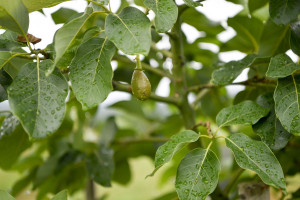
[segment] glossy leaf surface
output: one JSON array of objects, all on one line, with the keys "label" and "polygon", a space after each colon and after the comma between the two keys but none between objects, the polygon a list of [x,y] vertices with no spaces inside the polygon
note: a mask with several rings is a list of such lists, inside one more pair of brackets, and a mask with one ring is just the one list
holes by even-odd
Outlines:
[{"label": "glossy leaf surface", "polygon": [[191,7],[195,7],[202,6],[202,4],[200,2],[202,1],[200,0],[201,1],[197,0],[184,0],[184,1],[187,5]]},{"label": "glossy leaf surface", "polygon": [[276,114],[278,117],[284,128],[289,132],[295,135],[300,135],[300,104],[299,100],[300,92],[299,94],[300,88],[300,77],[298,76],[293,76],[294,75],[281,79],[279,79],[278,82],[276,89],[274,93],[275,108]]},{"label": "glossy leaf surface", "polygon": [[24,46],[24,44],[20,42],[17,41],[18,34],[12,31],[7,30],[2,34],[0,36],[0,51],[12,51],[19,48]]},{"label": "glossy leaf surface", "polygon": [[285,25],[289,24],[292,20],[296,19],[300,11],[300,1],[296,0],[270,0],[269,10],[270,12],[270,16],[275,23],[279,25]]},{"label": "glossy leaf surface", "polygon": [[153,174],[162,166],[166,163],[170,161],[176,152],[177,152],[187,144],[193,142],[197,141],[199,137],[199,134],[198,134],[193,131],[188,130],[184,131],[172,136],[169,141],[164,144],[158,148],[158,149],[155,156],[155,168],[151,175],[155,175]]},{"label": "glossy leaf surface", "polygon": [[258,19],[254,17],[248,18],[250,17],[244,16],[236,16],[228,19],[228,26],[232,27],[237,33],[237,35],[222,45],[220,50],[223,51],[227,51],[238,50],[245,53],[249,54],[257,52],[259,47],[259,42],[263,29],[263,23]]},{"label": "glossy leaf surface", "polygon": [[13,113],[18,117],[27,133],[33,138],[37,139],[46,137],[58,129],[64,117],[65,107],[65,100],[67,95],[68,87],[67,82],[60,72],[56,71],[48,77],[45,76],[45,71],[49,66],[54,65],[52,61],[48,60],[41,63],[37,67],[37,63],[29,63],[20,70],[19,74],[10,86],[8,90],[9,102]]},{"label": "glossy leaf surface", "polygon": [[300,46],[299,48],[300,40],[300,21],[296,21],[298,22],[291,23],[290,28],[291,28],[291,32],[290,43],[292,51],[299,56],[300,56]]},{"label": "glossy leaf surface", "polygon": [[22,35],[26,35],[28,29],[29,23],[29,17],[28,12],[22,1],[23,0],[16,0],[12,1],[0,0],[0,26],[2,26],[10,30],[18,33]]},{"label": "glossy leaf surface", "polygon": [[256,104],[255,102],[247,100],[236,105],[231,106],[223,109],[219,112],[216,118],[217,125],[220,127],[238,124],[252,124],[256,123],[259,119],[267,115],[269,111],[269,109],[268,108],[264,108]]},{"label": "glossy leaf surface", "polygon": [[42,9],[43,8],[51,7],[63,2],[67,1],[69,0],[23,0],[23,1],[29,12],[37,11]]},{"label": "glossy leaf surface", "polygon": [[112,90],[112,78],[113,74],[111,64],[110,65],[111,59],[115,52],[115,48],[113,44],[106,38],[92,38],[84,43],[80,45],[72,62],[70,68],[70,78],[74,92],[76,97],[80,102],[85,110],[96,106],[106,99],[108,95]]},{"label": "glossy leaf surface", "polygon": [[157,31],[160,32],[166,32],[172,28],[177,19],[178,13],[178,9],[176,5],[173,0],[145,0],[144,3],[144,4],[152,10],[155,14],[155,26]]},{"label": "glossy leaf surface", "polygon": [[205,200],[208,195],[213,192],[217,185],[220,168],[220,163],[217,157],[211,150],[207,149],[203,149],[197,148],[199,149],[195,149],[188,153],[180,163],[177,172],[175,186],[180,200],[185,200],[187,199],[192,200]]},{"label": "glossy leaf surface", "polygon": [[285,54],[281,54],[272,58],[270,62],[266,76],[273,78],[283,78],[292,74],[297,70],[300,69],[300,65],[297,64],[293,62],[289,56]]},{"label": "glossy leaf surface", "polygon": [[255,60],[257,57],[257,55],[251,54],[249,55],[246,56],[246,57],[239,61],[231,61],[227,63],[223,66],[213,72],[212,77],[213,84],[214,83],[218,85],[225,85],[233,82],[243,70],[250,66]]},{"label": "glossy leaf surface", "polygon": [[76,11],[68,8],[60,8],[60,9],[51,14],[51,16],[55,24],[57,24],[66,23],[70,17],[75,16],[73,15],[79,14]]},{"label": "glossy leaf surface", "polygon": [[9,51],[0,51],[0,69],[1,69],[5,66],[12,56],[12,53]]},{"label": "glossy leaf surface", "polygon": [[88,12],[86,12],[86,13],[79,17],[72,20],[66,24],[56,32],[54,39],[55,46],[54,44],[55,54],[54,65],[52,65],[52,67],[48,69],[47,74],[48,75],[52,72],[55,67],[56,66],[62,69],[66,68],[71,62],[79,45],[84,34],[84,33],[92,23],[94,14],[92,14]]},{"label": "glossy leaf surface", "polygon": [[11,84],[12,80],[10,76],[3,70],[0,70],[0,102],[1,102],[5,100],[7,100],[8,96],[7,95],[7,90],[6,92],[7,87]]},{"label": "glossy leaf surface", "polygon": [[150,49],[151,35],[151,24],[149,20],[145,14],[136,8],[130,7],[126,7],[118,14],[110,14],[106,17],[105,26],[105,32],[108,37],[117,47],[126,54],[142,54],[147,55]]},{"label": "glossy leaf surface", "polygon": [[270,109],[270,113],[265,117],[261,118],[257,123],[253,125],[253,129],[256,134],[260,136],[262,141],[266,144],[273,150],[279,150],[285,147],[289,140],[291,136],[291,134],[284,129],[276,115],[275,110],[275,105],[272,93],[267,93],[258,97],[257,102],[260,106]]},{"label": "glossy leaf surface", "polygon": [[280,26],[276,24],[271,20],[270,19],[265,23],[264,28],[260,39],[259,46],[258,55],[266,57],[270,57],[280,53],[284,53],[290,48],[289,39],[289,26]]},{"label": "glossy leaf surface", "polygon": [[257,173],[264,183],[285,190],[286,186],[282,169],[278,161],[275,156],[272,152],[267,145],[260,141],[256,141],[241,133],[237,133],[230,136],[225,139],[227,147],[231,149],[234,154],[235,159],[239,166],[242,168],[251,170]]}]

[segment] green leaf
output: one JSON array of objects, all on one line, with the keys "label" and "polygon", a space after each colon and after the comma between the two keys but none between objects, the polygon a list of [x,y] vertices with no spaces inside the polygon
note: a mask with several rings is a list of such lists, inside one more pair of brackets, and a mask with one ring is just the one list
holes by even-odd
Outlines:
[{"label": "green leaf", "polygon": [[142,54],[147,55],[150,49],[151,37],[151,24],[149,20],[145,14],[136,8],[132,7],[125,7],[118,15],[111,13],[106,17],[105,26],[105,32],[108,37],[117,47],[126,54]]},{"label": "green leaf", "polygon": [[11,84],[12,80],[8,74],[3,70],[0,70],[0,102],[5,101],[3,100],[7,100],[8,97],[7,94],[6,90],[9,85]]},{"label": "green leaf", "polygon": [[16,196],[23,191],[24,191],[24,190],[32,181],[35,177],[35,174],[36,170],[34,169],[29,172],[29,173],[24,176],[20,178],[15,182],[14,183],[14,184],[11,190],[11,194],[14,196]]},{"label": "green leaf", "polygon": [[184,0],[184,1],[186,4],[187,5],[190,7],[195,7],[202,6],[202,4],[200,2],[204,0]]},{"label": "green leaf", "polygon": [[138,117],[139,118],[145,118],[146,116],[142,109],[140,101],[133,99],[129,101],[119,101],[111,105],[110,107],[120,110],[124,111],[127,114],[131,114]]},{"label": "green leaf", "polygon": [[118,130],[118,128],[114,118],[113,117],[108,119],[107,119],[105,124],[101,131],[101,135],[100,144],[107,146],[109,146],[113,141]]},{"label": "green leaf", "polygon": [[258,55],[266,57],[271,57],[277,54],[284,53],[290,48],[289,39],[289,26],[282,26],[276,25],[273,21],[269,19],[265,24],[263,32],[260,39]]},{"label": "green leaf", "polygon": [[1,139],[4,135],[8,135],[15,131],[16,127],[19,125],[19,121],[16,117],[11,114],[9,114],[2,123],[2,125],[0,131],[0,137]]},{"label": "green leaf", "polygon": [[95,0],[98,2],[103,5],[108,5],[109,1],[110,0]]},{"label": "green leaf", "polygon": [[260,8],[266,5],[269,1],[270,0],[248,0],[248,6],[250,13],[251,13]]},{"label": "green leaf", "polygon": [[181,14],[182,22],[186,23],[194,27],[199,31],[205,31],[207,34],[212,35],[216,35],[220,33],[225,30],[220,24],[220,23],[212,21],[209,19],[203,14],[198,11],[194,8],[188,8]]},{"label": "green leaf", "polygon": [[28,12],[22,1],[23,0],[14,0],[12,1],[0,0],[0,26],[2,26],[10,30],[18,33],[25,36],[28,30],[29,22],[29,17]]},{"label": "green leaf", "polygon": [[15,198],[14,198],[7,192],[3,190],[0,190],[0,199],[5,200],[15,200]]},{"label": "green leaf", "polygon": [[67,190],[64,190],[62,191],[57,194],[52,198],[50,199],[53,200],[67,200],[68,199],[67,196]]},{"label": "green leaf", "polygon": [[166,32],[172,28],[176,21],[178,16],[178,10],[177,6],[174,2],[173,0],[145,0],[144,3],[144,4],[152,10],[155,14],[155,27],[157,31],[158,32],[162,32],[160,33]]},{"label": "green leaf", "polygon": [[33,62],[31,60],[23,58],[17,57],[13,57],[13,58],[8,61],[10,62],[6,62],[8,63],[2,68],[10,75],[11,78],[15,79],[15,78],[18,74],[20,70],[25,64]]},{"label": "green leaf", "polygon": [[50,177],[53,173],[57,165],[58,161],[60,155],[53,155],[55,156],[50,156],[47,160],[43,162],[43,164],[39,166],[36,173],[35,178],[33,182],[33,189],[37,188],[40,185]]},{"label": "green leaf", "polygon": [[217,157],[211,150],[207,149],[202,149],[198,148],[193,150],[185,156],[179,165],[177,172],[175,185],[177,193],[178,193],[179,199],[184,200],[199,200],[197,199],[205,200],[208,195],[212,193],[215,189],[218,183],[218,178],[220,170],[220,163]]},{"label": "green leaf", "polygon": [[66,80],[58,70],[56,71],[48,77],[45,76],[45,71],[49,66],[53,65],[53,61],[47,60],[39,64],[37,63],[30,63],[26,65],[20,70],[19,74],[10,86],[8,90],[9,101],[11,109],[15,115],[19,118],[26,132],[33,138],[37,139],[46,137],[58,129],[64,117],[65,107],[65,100],[67,96],[68,86]]},{"label": "green leaf", "polygon": [[86,161],[86,168],[89,175],[91,179],[92,179],[101,185],[105,187],[110,187],[111,185],[111,181],[114,170],[114,163],[113,158],[114,150],[109,147],[102,145],[101,144],[98,150],[98,151],[88,156],[87,160]]},{"label": "green leaf", "polygon": [[259,95],[264,93],[266,92],[266,88],[264,87],[253,87],[249,86],[251,87],[246,87],[246,89],[238,93],[234,98],[233,104],[237,104],[242,102],[246,100],[250,100],[255,101],[258,97]]},{"label": "green leaf", "polygon": [[299,69],[300,69],[300,65],[297,64],[293,62],[289,56],[285,54],[281,54],[279,55],[274,56],[276,57],[271,58],[270,64],[269,65],[267,73],[266,71],[266,75],[267,77],[276,78],[283,78],[288,76],[292,74]]},{"label": "green leaf", "polygon": [[197,141],[199,137],[199,134],[198,134],[193,131],[187,130],[172,136],[169,141],[164,144],[158,148],[158,149],[155,156],[155,167],[154,171],[148,176],[153,176],[158,169],[166,163],[170,161],[176,152],[183,148],[186,144]]},{"label": "green leaf", "polygon": [[227,22],[229,27],[230,26],[236,31],[237,35],[233,38],[221,46],[221,51],[227,51],[238,50],[247,53],[254,53],[258,51],[259,45],[258,47],[259,42],[263,29],[263,23],[259,20],[254,17],[248,18],[250,17],[244,16],[236,16],[233,18],[229,18]]},{"label": "green leaf", "polygon": [[250,54],[241,60],[237,61],[231,61],[227,63],[222,67],[214,71],[212,75],[212,82],[218,85],[226,85],[232,83],[238,76],[243,70],[249,67],[253,64],[255,60],[258,56],[253,54]]},{"label": "green leaf", "polygon": [[130,181],[132,176],[130,168],[128,161],[128,159],[126,158],[121,159],[117,160],[119,158],[116,158],[115,161],[115,169],[113,175],[113,181],[123,185],[127,185]]},{"label": "green leaf", "polygon": [[17,118],[12,115],[10,115],[4,120],[0,130],[0,167],[3,169],[10,169],[13,164],[17,161],[22,152],[30,146],[30,143],[27,135],[19,124],[19,122]]},{"label": "green leaf", "polygon": [[63,2],[67,1],[69,0],[23,0],[23,1],[29,12],[37,11],[42,9],[45,8],[51,7]]},{"label": "green leaf", "polygon": [[0,51],[14,51],[12,50],[20,48],[26,45],[23,44],[25,43],[18,42],[17,39],[18,34],[14,32],[8,30],[1,34],[0,37]]},{"label": "green leaf", "polygon": [[11,58],[13,54],[12,52],[8,51],[0,51],[0,69],[2,69],[7,63]]},{"label": "green leaf", "polygon": [[260,141],[256,141],[241,133],[237,133],[230,136],[225,139],[227,147],[231,149],[234,155],[236,161],[241,168],[248,169],[256,172],[265,184],[273,186],[285,190],[286,186],[284,179],[284,175],[280,164],[272,152],[267,145]]},{"label": "green leaf", "polygon": [[277,24],[280,25],[288,25],[292,20],[296,19],[298,15],[300,12],[300,1],[296,0],[270,0],[269,7],[270,15],[271,19]]},{"label": "green leaf", "polygon": [[281,79],[278,80],[278,83],[274,93],[275,108],[276,114],[284,128],[289,132],[295,135],[299,136],[300,134],[300,105],[299,98],[300,92],[299,94],[300,88],[300,76],[292,76],[294,75]]},{"label": "green leaf", "polygon": [[300,56],[300,46],[299,48],[300,40],[300,21],[296,21],[298,22],[292,23],[290,24],[291,30],[290,44],[291,46],[292,51],[299,56]]},{"label": "green leaf", "polygon": [[[60,158],[59,162],[57,165],[56,169],[52,175],[41,185],[40,185],[38,193],[35,199],[46,199],[45,195],[48,193],[56,193],[62,190],[67,189],[71,194],[79,190],[85,186],[87,176],[86,175],[86,171],[84,165],[85,165],[84,160],[84,155],[80,152],[74,150],[70,150]],[[53,184],[54,182],[60,184]],[[57,138],[58,140],[61,138]]]},{"label": "green leaf", "polygon": [[76,97],[82,105],[84,110],[91,108],[96,106],[105,100],[108,95],[113,89],[112,84],[113,71],[110,63],[113,56],[115,52],[115,48],[113,44],[106,38],[92,38],[84,43],[80,45],[72,62],[70,66],[70,78],[72,85],[72,87]]},{"label": "green leaf", "polygon": [[86,12],[81,16],[70,21],[57,31],[54,37],[54,43],[55,43],[54,47],[56,55],[55,59],[54,60],[54,65],[51,66],[47,71],[47,77],[52,72],[56,65],[58,68],[63,69],[70,65],[71,61],[73,58],[77,49],[80,44],[86,30],[91,27],[94,23],[94,18],[97,13],[97,12],[92,13]]},{"label": "green leaf", "polygon": [[217,125],[220,127],[239,124],[250,124],[250,125],[255,123],[261,118],[267,115],[269,111],[269,109],[260,107],[260,106],[255,103],[255,102],[247,100],[236,105],[230,106],[221,110],[218,114],[216,118]]},{"label": "green leaf", "polygon": [[256,134],[260,136],[261,140],[266,144],[273,150],[279,150],[285,147],[289,140],[291,136],[291,134],[286,131],[282,126],[280,122],[276,116],[273,97],[273,93],[267,93],[258,97],[257,102],[260,106],[267,108],[271,110],[269,115],[261,119],[255,124],[253,125],[253,129]]},{"label": "green leaf", "polygon": [[75,10],[67,8],[61,8],[59,9],[55,12],[51,14],[51,16],[55,24],[57,24],[66,23],[70,17],[71,17],[76,14],[77,14],[79,13],[75,11]]}]

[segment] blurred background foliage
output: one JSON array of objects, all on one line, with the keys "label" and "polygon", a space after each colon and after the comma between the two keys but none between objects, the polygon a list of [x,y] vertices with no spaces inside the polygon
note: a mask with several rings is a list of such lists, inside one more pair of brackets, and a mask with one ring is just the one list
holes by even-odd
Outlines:
[{"label": "blurred background foliage", "polygon": [[[98,199],[105,200],[167,200],[176,199],[177,195],[174,189],[174,183],[177,167],[179,162],[192,146],[187,147],[177,155],[153,177],[144,179],[153,169],[153,160],[156,150],[164,141],[151,141],[152,136],[167,138],[185,129],[179,112],[176,107],[151,100],[141,102],[130,96],[124,95],[121,101],[117,98],[120,92],[113,92],[107,101],[113,99],[113,104],[107,103],[89,111],[83,111],[80,104],[71,93],[67,105],[67,111],[63,123],[57,132],[45,140],[31,142],[17,120],[8,112],[0,111],[1,136],[0,141],[0,189],[8,190],[18,199],[46,199],[64,189],[68,189],[70,199],[79,200],[84,198],[84,190],[89,181],[87,168],[100,165],[106,171],[113,174],[111,188],[95,185]],[[227,0],[244,8],[235,16],[228,19],[227,24],[223,24],[211,20],[196,8],[186,8],[182,15],[183,23],[195,28],[200,34],[194,41],[189,42],[189,35],[184,35],[184,53],[186,60],[188,86],[206,84],[210,82],[212,71],[224,65],[218,53],[233,51],[238,51],[246,54],[257,53],[263,56],[272,56],[276,54],[286,52],[289,48],[290,30],[288,26],[278,26],[269,19],[268,0]],[[196,110],[197,116],[196,121],[206,121],[215,122],[216,115],[224,107],[249,99],[254,100],[269,88],[246,86],[237,95],[234,88],[219,88],[204,90],[200,93],[194,92],[189,93],[189,99]],[[299,168],[300,164],[300,158],[297,152],[300,144],[299,138],[292,138],[285,148],[275,153],[287,177],[288,193],[295,192],[293,199],[299,198],[300,180]],[[233,161],[230,151],[224,147],[223,141],[217,141],[212,148],[222,162],[222,170],[220,176],[220,188],[224,187],[232,175],[238,170],[237,164]],[[119,52],[114,57],[114,80],[129,83],[135,64],[132,59]],[[170,66],[170,60],[153,44],[149,55],[142,59],[145,64],[155,68],[168,71]],[[174,95],[174,89],[168,78],[163,78],[149,70],[145,70],[155,92],[163,84],[163,96]],[[65,23],[79,15],[76,11],[65,8],[61,8],[52,14],[53,21],[57,24]],[[222,130],[226,134],[233,132],[242,132],[254,138],[259,137],[254,134],[251,126],[236,126]],[[264,74],[267,63],[257,63],[250,68],[247,77]],[[153,28],[152,33],[153,43],[168,43],[168,34],[158,34]],[[227,41],[221,41],[218,35],[230,27],[235,31],[236,35]],[[119,10],[126,6],[134,4],[146,9],[142,0],[122,0]],[[258,180],[257,175],[247,170],[240,177],[238,182],[246,180]],[[95,175],[94,180],[105,186],[110,186],[110,180],[104,181]],[[104,18],[95,19],[97,25],[104,26]],[[272,190],[272,199],[278,199],[278,191]],[[237,197],[236,185],[231,194],[233,200]],[[1,39],[5,34],[0,36],[0,48],[6,44]],[[2,77],[7,77],[5,72],[1,71],[1,82]],[[206,129],[200,127],[199,131],[205,133]],[[47,49],[51,54],[52,50],[51,44]],[[11,62],[21,63],[14,58]],[[6,146],[14,146],[13,150]],[[208,46],[212,48],[202,48]]]}]

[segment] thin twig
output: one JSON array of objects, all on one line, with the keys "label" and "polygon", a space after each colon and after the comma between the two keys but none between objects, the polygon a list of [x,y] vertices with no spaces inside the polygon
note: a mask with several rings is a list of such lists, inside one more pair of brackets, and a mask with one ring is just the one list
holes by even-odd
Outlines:
[{"label": "thin twig", "polygon": [[204,126],[205,127],[208,125],[206,123],[208,122],[198,122],[198,123],[194,125],[191,129],[191,130],[195,130],[200,126]]},{"label": "thin twig", "polygon": [[[176,105],[176,106],[180,105],[180,103],[179,99],[172,97],[165,97],[159,96],[152,92],[149,98],[150,99],[155,100],[157,101],[166,103]],[[113,85],[115,91],[121,91],[125,92],[132,93],[132,89],[130,85],[128,84],[123,84],[116,81],[112,81]]]},{"label": "thin twig", "polygon": [[172,57],[172,53],[170,51],[162,49],[158,49],[153,41],[151,44],[151,47],[154,51],[162,53],[165,57],[173,58]]},{"label": "thin twig", "polygon": [[[147,64],[143,62],[141,62],[143,69],[150,71],[162,77],[168,77],[171,81],[173,80],[173,76],[169,73],[166,71],[161,70],[157,68],[154,68]],[[130,60],[130,59],[125,56],[119,55],[115,55],[113,58],[113,60],[121,61],[122,62],[129,63],[133,65],[135,68],[135,63]]]},{"label": "thin twig", "polygon": [[192,130],[196,131],[199,126],[203,126],[206,127],[208,135],[210,135],[207,137],[211,138],[212,136],[211,130],[210,123],[209,121],[205,122],[199,122],[193,126],[195,127],[192,128]]},{"label": "thin twig", "polygon": [[[19,55],[18,57],[27,59],[31,60],[35,60],[37,58],[29,55]],[[48,58],[43,57],[39,57],[40,60],[45,60]]]},{"label": "thin twig", "polygon": [[272,80],[260,79],[257,80],[253,79],[248,79],[250,80],[235,83],[231,83],[226,85],[217,85],[209,83],[209,84],[198,85],[190,87],[187,91],[191,92],[192,91],[199,91],[203,89],[208,89],[222,87],[233,85],[237,85],[252,86],[270,87],[276,87],[275,83],[274,85]]},{"label": "thin twig", "polygon": [[195,110],[197,108],[197,104],[202,98],[203,97],[211,90],[208,89],[204,89],[200,91],[197,95],[195,99],[192,103],[191,105]]},{"label": "thin twig", "polygon": [[14,54],[10,57],[3,63],[0,65],[0,69],[5,66],[8,62],[11,62],[9,61],[15,57],[24,56],[25,55],[26,56],[31,54],[29,53],[17,53],[15,54]]},{"label": "thin twig", "polygon": [[117,144],[126,145],[136,143],[155,142],[166,142],[170,140],[169,138],[159,137],[146,137],[144,138],[128,138],[118,139],[113,142],[113,144]]}]

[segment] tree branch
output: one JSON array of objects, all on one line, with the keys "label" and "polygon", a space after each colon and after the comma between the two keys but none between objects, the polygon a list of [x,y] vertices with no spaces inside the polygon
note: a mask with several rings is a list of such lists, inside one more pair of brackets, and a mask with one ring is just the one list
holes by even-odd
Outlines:
[{"label": "tree branch", "polygon": [[[35,57],[28,55],[20,55],[17,57],[24,58],[30,60],[35,60],[36,59],[36,55]],[[45,60],[48,58],[43,57],[39,57],[40,60]]]},{"label": "tree branch", "polygon": [[140,143],[151,142],[149,143],[158,142],[166,142],[170,140],[169,138],[159,137],[147,137],[143,138],[128,138],[118,139],[113,142],[113,144],[117,144],[126,145],[136,143]]},{"label": "tree branch", "polygon": [[220,85],[210,84],[212,83],[206,84],[193,86],[189,88],[188,89],[189,92],[194,91],[199,91],[203,89],[207,89],[223,87],[233,85],[240,85],[249,86],[253,86],[258,87],[256,86],[265,87],[276,87],[276,85],[272,83],[274,83],[274,81],[263,79],[251,79],[244,81],[235,83],[231,83],[226,85]]},{"label": "tree branch", "polygon": [[194,127],[195,123],[195,111],[191,106],[188,101],[188,96],[186,78],[185,69],[184,65],[185,65],[184,53],[183,44],[183,40],[181,26],[181,17],[182,16],[178,15],[178,18],[171,31],[170,36],[171,52],[173,56],[172,57],[172,63],[173,65],[172,72],[175,81],[173,83],[176,96],[177,94],[181,99],[181,103],[178,108],[179,108],[182,117],[185,125],[186,129],[190,129]]},{"label": "tree branch", "polygon": [[[152,92],[149,98],[150,99],[161,102],[171,104],[178,106],[180,103],[179,99],[177,99],[173,97],[165,97],[159,96]],[[116,81],[113,81],[112,83],[115,91],[121,91],[125,92],[132,93],[132,89],[130,85],[128,84],[123,84]]]},{"label": "tree branch", "polygon": [[202,97],[206,95],[209,91],[209,89],[204,89],[202,90],[197,94],[195,99],[192,103],[192,107],[195,109],[197,109],[197,104],[201,99]]},{"label": "tree branch", "polygon": [[170,51],[163,49],[158,49],[153,41],[151,44],[151,47],[154,51],[162,53],[165,57],[173,58],[172,57],[172,53]]},{"label": "tree branch", "polygon": [[[145,69],[154,73],[162,77],[168,77],[171,81],[173,80],[173,76],[169,73],[165,71],[161,70],[157,68],[154,68],[149,65],[145,63],[141,62],[143,69]],[[113,60],[115,60],[127,63],[134,64],[136,64],[130,60],[130,59],[125,56],[119,55],[115,55],[113,58]]]},{"label": "tree branch", "polygon": [[96,200],[95,193],[94,185],[93,180],[88,180],[87,185],[85,190],[86,194],[86,199],[89,200]]}]

